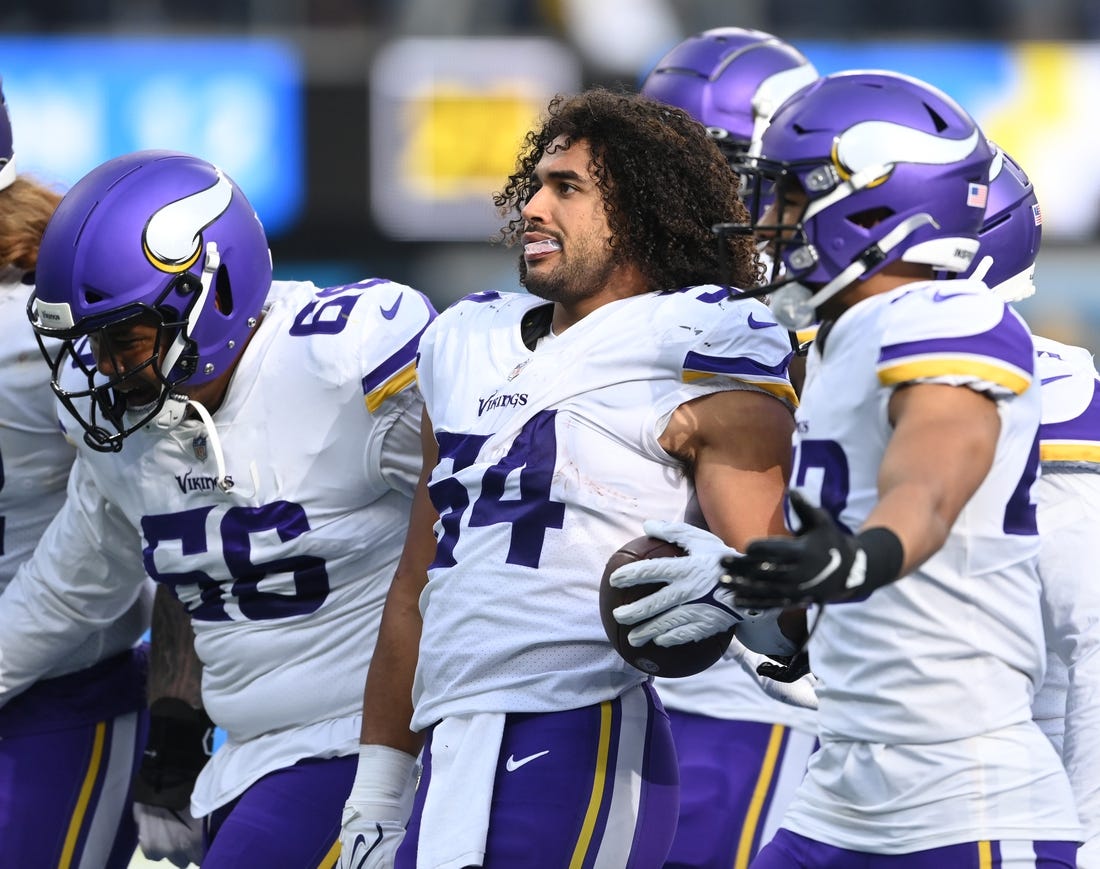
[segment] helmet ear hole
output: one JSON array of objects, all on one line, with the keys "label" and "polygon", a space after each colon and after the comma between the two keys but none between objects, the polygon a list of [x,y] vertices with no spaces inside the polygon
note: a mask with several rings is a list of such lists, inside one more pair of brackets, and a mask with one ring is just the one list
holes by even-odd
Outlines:
[{"label": "helmet ear hole", "polygon": [[870,228],[890,218],[896,213],[895,210],[886,206],[879,206],[873,208],[867,209],[851,215],[847,218],[851,223],[864,228]]},{"label": "helmet ear hole", "polygon": [[85,288],[84,293],[85,300],[90,304],[92,304],[103,301],[104,297],[103,295],[93,290]]},{"label": "helmet ear hole", "polygon": [[215,279],[215,309],[227,317],[232,314],[234,305],[232,289],[227,269],[224,265],[219,265]]}]

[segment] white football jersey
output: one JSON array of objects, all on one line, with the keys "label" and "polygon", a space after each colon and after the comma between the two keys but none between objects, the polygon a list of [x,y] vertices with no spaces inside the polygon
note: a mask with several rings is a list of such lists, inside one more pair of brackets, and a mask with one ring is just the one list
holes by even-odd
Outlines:
[{"label": "white football jersey", "polygon": [[684,466],[661,448],[659,439],[673,411],[684,402],[722,390],[756,389],[794,403],[785,367],[791,351],[788,335],[759,301],[728,301],[725,289],[707,286],[633,297],[603,305],[561,334],[544,338],[532,352],[520,338],[524,315],[547,302],[526,294],[481,293],[458,302],[436,320],[422,339],[418,376],[440,449],[440,462],[431,475],[430,492],[440,515],[437,552],[421,602],[424,624],[414,691],[414,728],[421,729],[446,716],[490,711],[545,712],[575,708],[614,698],[647,676],[624,662],[608,643],[599,616],[598,587],[607,560],[623,543],[640,535],[645,518],[684,519],[693,503],[693,486]]},{"label": "white football jersey", "polygon": [[[83,446],[76,462],[85,484],[80,501],[65,508],[74,541],[97,513],[117,511],[120,527],[140,532],[140,541],[83,540],[84,547],[127,547],[155,580],[168,584],[190,612],[203,672],[202,695],[207,712],[228,738],[201,773],[191,801],[195,815],[203,815],[234,798],[262,775],[302,759],[353,754],[358,745],[363,687],[385,598],[402,545],[421,458],[419,427],[422,403],[414,384],[415,345],[435,311],[421,294],[398,284],[376,280],[321,290],[310,284],[279,288],[238,365],[211,429],[194,417],[166,430],[150,425],[128,437],[120,454],[98,453]],[[229,490],[218,488],[215,457],[220,446]]]},{"label": "white football jersey", "polygon": [[[1083,556],[1094,548],[1097,523],[1100,512],[1100,382],[1090,351],[1036,336],[1037,374],[1042,384],[1042,423],[1040,427],[1041,476],[1034,490],[1038,505],[1038,521],[1041,544],[1039,562],[1047,630],[1047,671],[1033,705],[1034,718],[1062,755],[1072,783],[1091,860],[1100,852],[1100,561]],[[1066,661],[1074,662],[1074,677],[1070,681]],[[1086,865],[1084,852],[1078,854],[1082,865]]]},{"label": "white football jersey", "polygon": [[[1089,351],[1035,335],[1038,375],[1042,384],[1042,424],[1040,428],[1040,454],[1043,472],[1035,492],[1040,501],[1040,518],[1050,515],[1055,529],[1070,524],[1057,518],[1067,512],[1065,494],[1060,491],[1063,486],[1091,486],[1091,480],[1058,480],[1053,475],[1100,474],[1100,382]],[[1061,748],[1068,680],[1066,665],[1048,644],[1047,669],[1042,686],[1033,703],[1034,716],[1057,747]],[[1054,593],[1070,588],[1078,589],[1078,579],[1086,565],[1075,565],[1072,576],[1047,576],[1051,569],[1043,569],[1044,552],[1048,563],[1053,559],[1061,564],[1060,549],[1044,534],[1040,562],[1045,588],[1055,583]]]},{"label": "white football jersey", "polygon": [[[33,287],[23,281],[23,273],[11,268],[0,271],[0,332],[4,337],[0,349],[0,591],[7,587],[20,564],[28,558],[65,499],[66,486],[75,451],[58,424],[54,396],[49,384],[51,372],[39,348],[25,309]],[[37,676],[47,678],[77,671],[135,645],[148,625],[150,588],[117,620],[88,629],[84,642]],[[0,706],[16,692],[5,690],[8,681],[0,675]],[[11,626],[0,618],[0,633],[6,634]]]},{"label": "white football jersey", "polygon": [[992,469],[961,513],[942,549],[915,571],[858,602],[830,605],[810,613],[817,623],[809,645],[812,666],[819,679],[821,749],[811,760],[807,778],[783,824],[796,832],[841,847],[880,853],[899,853],[982,839],[1076,839],[1078,830],[1067,778],[1052,747],[1031,720],[1031,699],[1045,666],[1035,510],[1029,494],[1038,469],[1039,389],[1031,387],[1035,356],[1027,328],[1018,315],[979,284],[963,280],[910,284],[855,304],[812,346],[797,424],[792,487],[827,509],[847,530],[858,531],[877,500],[877,473],[891,434],[887,403],[896,388],[915,383],[943,383],[979,391],[997,402],[1002,424]]}]

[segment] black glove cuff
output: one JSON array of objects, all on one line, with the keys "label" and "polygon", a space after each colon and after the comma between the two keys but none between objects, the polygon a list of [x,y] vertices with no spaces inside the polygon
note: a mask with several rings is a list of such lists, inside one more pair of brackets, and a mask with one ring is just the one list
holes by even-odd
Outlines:
[{"label": "black glove cuff", "polygon": [[133,784],[134,801],[180,811],[188,806],[194,782],[212,753],[212,746],[214,725],[203,709],[196,709],[180,698],[160,698],[151,705],[149,731],[141,765]]},{"label": "black glove cuff", "polygon": [[866,570],[865,581],[859,590],[861,595],[868,593],[899,578],[904,559],[904,551],[902,543],[894,532],[882,525],[861,531],[855,538],[866,556]]}]

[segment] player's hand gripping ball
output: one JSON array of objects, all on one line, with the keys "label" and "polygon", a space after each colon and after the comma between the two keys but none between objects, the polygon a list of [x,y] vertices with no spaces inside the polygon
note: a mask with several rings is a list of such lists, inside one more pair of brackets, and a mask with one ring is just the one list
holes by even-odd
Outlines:
[{"label": "player's hand gripping ball", "polygon": [[684,677],[700,672],[718,661],[730,643],[733,633],[733,628],[697,641],[661,646],[651,639],[640,646],[633,646],[627,637],[633,626],[620,624],[614,617],[613,612],[619,606],[637,601],[664,588],[664,583],[656,582],[620,588],[612,586],[609,581],[610,575],[621,566],[641,560],[684,556],[688,553],[676,544],[653,537],[642,536],[628,542],[618,549],[609,559],[602,576],[600,588],[600,609],[603,626],[612,646],[631,665],[651,675],[666,677]]}]

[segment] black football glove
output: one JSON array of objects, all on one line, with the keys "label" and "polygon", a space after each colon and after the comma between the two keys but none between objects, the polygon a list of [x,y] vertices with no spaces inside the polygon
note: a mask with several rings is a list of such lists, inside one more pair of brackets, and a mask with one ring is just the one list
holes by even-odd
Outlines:
[{"label": "black football glove", "polygon": [[214,725],[203,709],[196,709],[182,699],[165,697],[154,701],[150,708],[150,726],[141,766],[133,782],[133,797],[135,802],[176,810],[188,808],[194,783],[212,753]]},{"label": "black football glove", "polygon": [[795,537],[768,537],[750,543],[743,556],[723,558],[722,563],[727,575],[721,581],[733,587],[736,606],[759,609],[845,601],[866,597],[875,589],[896,579],[900,572],[904,555],[901,542],[893,532],[884,527],[875,527],[853,536],[842,531],[826,511],[807,502],[801,494],[793,490],[789,496],[792,507],[801,521],[801,527]]},{"label": "black football glove", "polygon": [[775,681],[789,684],[794,682],[811,672],[808,654],[804,649],[794,655],[760,663],[756,669],[757,674]]}]

